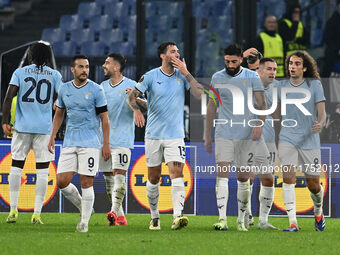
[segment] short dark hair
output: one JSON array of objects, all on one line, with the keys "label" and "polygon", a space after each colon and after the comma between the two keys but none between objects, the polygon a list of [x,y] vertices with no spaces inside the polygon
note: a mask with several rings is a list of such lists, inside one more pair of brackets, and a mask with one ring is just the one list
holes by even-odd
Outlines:
[{"label": "short dark hair", "polygon": [[276,61],[272,58],[269,57],[265,57],[260,59],[260,63],[258,64],[263,65],[267,62],[272,62],[276,63]]},{"label": "short dark hair", "polygon": [[127,60],[126,59],[122,54],[116,53],[111,53],[107,56],[113,58],[115,62],[116,60],[120,65],[120,72],[122,73],[125,68]]},{"label": "short dark hair", "polygon": [[28,56],[29,62],[32,63],[36,64],[38,67],[42,67],[42,66],[47,64],[51,61],[52,57],[52,54],[51,49],[49,45],[43,42],[40,41],[33,44],[29,47]]},{"label": "short dark hair", "polygon": [[88,59],[86,60],[90,59],[85,55],[81,54],[76,54],[78,55],[74,55],[72,59],[71,66],[74,67],[75,67],[75,61],[78,59]]},{"label": "short dark hair", "polygon": [[165,54],[168,46],[176,46],[176,43],[175,42],[167,41],[169,42],[164,42],[158,46],[158,56],[160,57],[161,54]]},{"label": "short dark hair", "polygon": [[224,50],[224,55],[235,55],[239,57],[242,57],[243,55],[243,51],[240,45],[236,44],[231,44],[227,46]]}]

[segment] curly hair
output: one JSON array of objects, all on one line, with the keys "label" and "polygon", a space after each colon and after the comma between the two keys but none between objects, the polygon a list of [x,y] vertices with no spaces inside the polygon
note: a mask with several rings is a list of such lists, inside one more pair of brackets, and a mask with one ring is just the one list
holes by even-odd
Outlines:
[{"label": "curly hair", "polygon": [[29,49],[28,56],[30,62],[36,64],[40,69],[43,65],[47,65],[50,60],[51,60],[52,56],[51,50],[49,46],[48,45],[44,43],[39,41],[31,45]]},{"label": "curly hair", "polygon": [[308,52],[304,51],[297,51],[292,53],[286,57],[285,66],[288,78],[289,76],[290,78],[289,69],[289,62],[291,57],[294,56],[301,58],[303,61],[303,67],[306,67],[307,69],[303,76],[306,78],[316,79],[320,80],[320,76],[317,69],[317,65],[315,60],[310,56]]}]

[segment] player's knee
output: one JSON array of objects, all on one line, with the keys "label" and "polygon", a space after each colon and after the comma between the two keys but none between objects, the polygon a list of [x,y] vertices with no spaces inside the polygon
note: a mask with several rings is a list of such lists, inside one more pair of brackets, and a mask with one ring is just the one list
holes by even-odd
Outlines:
[{"label": "player's knee", "polygon": [[116,175],[121,175],[126,176],[126,171],[125,170],[115,169],[113,172],[114,177]]},{"label": "player's knee", "polygon": [[148,179],[150,183],[155,184],[159,183],[160,179],[160,176],[156,175],[151,176],[149,175]]},{"label": "player's knee", "polygon": [[12,162],[12,166],[15,167],[23,169],[22,168],[24,167],[25,161],[25,160],[20,161],[22,160],[14,160],[13,158]]},{"label": "player's knee", "polygon": [[70,184],[68,183],[67,183],[65,179],[61,178],[57,178],[57,185],[59,189],[62,189],[68,186]]}]

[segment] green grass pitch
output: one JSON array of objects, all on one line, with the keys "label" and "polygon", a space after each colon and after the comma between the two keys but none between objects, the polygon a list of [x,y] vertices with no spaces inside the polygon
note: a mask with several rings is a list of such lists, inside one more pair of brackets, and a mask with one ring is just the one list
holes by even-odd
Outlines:
[{"label": "green grass pitch", "polygon": [[[280,231],[269,231],[257,230],[254,225],[249,232],[241,233],[236,231],[236,217],[228,217],[229,231],[214,231],[211,225],[217,221],[217,216],[189,216],[189,224],[187,228],[175,231],[171,230],[172,216],[168,215],[161,215],[161,231],[149,231],[148,227],[150,219],[150,215],[137,215],[133,214],[127,215],[128,226],[119,226],[109,227],[104,214],[92,214],[88,233],[76,233],[75,230],[80,214],[65,213],[61,214],[51,213],[42,214],[43,225],[34,225],[30,223],[31,214],[21,213],[16,224],[5,224],[6,214],[0,214],[0,255],[15,254],[25,255],[30,254],[42,254],[47,255],[58,254],[62,255],[81,254],[141,254],[145,255],[156,254],[164,255],[193,254],[287,254],[291,255],[300,254],[340,254],[340,219],[326,219],[326,229],[323,233],[314,231],[314,218],[298,218],[301,229],[298,233],[287,233]],[[288,218],[270,218],[270,222],[281,229],[288,226]],[[254,218],[257,225],[258,219]]]}]

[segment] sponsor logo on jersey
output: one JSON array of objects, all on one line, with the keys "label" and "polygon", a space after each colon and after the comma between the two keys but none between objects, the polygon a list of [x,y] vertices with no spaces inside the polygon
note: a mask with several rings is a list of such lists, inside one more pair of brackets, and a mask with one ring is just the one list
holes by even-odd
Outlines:
[{"label": "sponsor logo on jersey", "polygon": [[[21,178],[21,184],[18,202],[18,210],[30,211],[34,209],[35,193],[35,186],[37,178],[36,173],[36,163],[34,154],[32,149],[30,150],[25,163]],[[6,154],[0,162],[0,197],[6,204],[10,205],[9,180],[10,171],[12,162],[11,153]],[[44,201],[44,205],[48,203],[54,196],[57,190],[56,177],[56,172],[57,168],[54,162],[50,162],[49,168],[48,185],[46,195]]]},{"label": "sponsor logo on jersey", "polygon": [[[132,193],[134,197],[138,202],[141,205],[147,209],[149,209],[148,199],[147,198],[146,191],[147,175],[148,171],[146,163],[146,157],[144,153],[137,160],[133,166],[131,170],[129,180]],[[171,197],[171,181],[168,168],[163,162],[162,165],[162,171],[159,188],[159,204],[158,204],[160,212],[167,212],[172,210],[173,208]],[[183,169],[185,192],[186,195],[185,200],[189,197],[192,191],[193,187],[193,175],[190,167],[188,163],[186,162]]]}]

